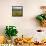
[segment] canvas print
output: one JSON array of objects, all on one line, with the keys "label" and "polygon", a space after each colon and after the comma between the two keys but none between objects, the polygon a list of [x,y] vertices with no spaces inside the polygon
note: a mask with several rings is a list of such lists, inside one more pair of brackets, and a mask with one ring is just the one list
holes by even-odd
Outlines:
[{"label": "canvas print", "polygon": [[23,16],[23,6],[12,6],[12,16],[14,17],[18,17]]}]

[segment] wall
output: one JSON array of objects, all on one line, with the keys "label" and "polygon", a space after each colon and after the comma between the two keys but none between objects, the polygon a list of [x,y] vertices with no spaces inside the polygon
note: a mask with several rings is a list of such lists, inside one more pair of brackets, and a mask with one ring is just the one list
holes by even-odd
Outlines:
[{"label": "wall", "polygon": [[[18,36],[21,36],[23,34],[25,36],[31,36],[32,34],[36,34],[36,29],[42,29],[46,30],[45,28],[43,28],[39,27],[38,23],[36,21],[35,17],[36,15],[41,13],[41,11],[39,7],[43,5],[46,5],[46,0],[0,0],[0,34],[4,34],[4,30],[6,25],[15,25],[16,26],[18,31],[19,31]],[[22,4],[23,8],[23,17],[12,17],[12,6],[17,6],[20,5],[21,6]]]}]

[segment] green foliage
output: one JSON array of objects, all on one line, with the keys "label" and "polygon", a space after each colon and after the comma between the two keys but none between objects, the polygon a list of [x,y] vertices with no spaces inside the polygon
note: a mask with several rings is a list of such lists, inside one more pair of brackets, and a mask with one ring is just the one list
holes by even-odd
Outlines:
[{"label": "green foliage", "polygon": [[44,14],[42,14],[37,16],[36,15],[36,19],[40,21],[41,21],[45,19],[46,19],[46,15]]},{"label": "green foliage", "polygon": [[45,21],[46,19],[46,15],[44,15]]},{"label": "green foliage", "polygon": [[6,30],[5,28],[6,32],[5,31],[6,37],[7,35],[10,39],[12,36],[16,36],[18,32],[19,31],[17,31],[15,26],[6,26]]},{"label": "green foliage", "polygon": [[35,18],[41,21],[43,20],[43,17],[42,16],[38,16]]}]

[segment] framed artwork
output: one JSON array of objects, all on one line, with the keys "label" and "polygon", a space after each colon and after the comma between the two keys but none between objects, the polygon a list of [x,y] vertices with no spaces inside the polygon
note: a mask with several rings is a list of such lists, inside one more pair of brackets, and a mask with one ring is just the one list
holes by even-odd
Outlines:
[{"label": "framed artwork", "polygon": [[12,16],[15,17],[19,17],[23,16],[23,6],[12,6]]}]

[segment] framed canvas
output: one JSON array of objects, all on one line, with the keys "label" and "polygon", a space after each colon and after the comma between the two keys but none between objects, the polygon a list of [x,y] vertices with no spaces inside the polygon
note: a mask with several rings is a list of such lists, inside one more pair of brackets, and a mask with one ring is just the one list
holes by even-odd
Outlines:
[{"label": "framed canvas", "polygon": [[12,6],[12,16],[15,17],[19,17],[23,16],[23,6]]}]

